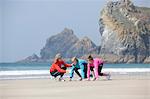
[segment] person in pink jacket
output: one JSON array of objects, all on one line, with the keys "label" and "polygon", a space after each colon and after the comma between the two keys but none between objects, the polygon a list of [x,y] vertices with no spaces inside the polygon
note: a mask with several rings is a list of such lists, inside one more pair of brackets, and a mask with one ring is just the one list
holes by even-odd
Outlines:
[{"label": "person in pink jacket", "polygon": [[98,58],[93,58],[90,54],[88,57],[88,63],[87,67],[88,65],[87,76],[88,80],[90,80],[90,72],[91,70],[94,77],[93,81],[94,80],[97,80],[99,76],[106,76],[109,81],[110,77],[110,74],[106,74],[101,72],[102,70],[104,61],[102,59]]}]

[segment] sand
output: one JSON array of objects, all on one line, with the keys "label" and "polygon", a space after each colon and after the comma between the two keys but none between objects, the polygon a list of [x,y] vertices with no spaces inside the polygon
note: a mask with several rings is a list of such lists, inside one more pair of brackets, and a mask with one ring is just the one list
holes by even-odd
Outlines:
[{"label": "sand", "polygon": [[38,79],[14,80],[10,80],[0,81],[0,99],[150,99],[150,79],[145,78],[141,79],[142,78],[138,79],[137,78],[133,79],[134,77],[131,79],[123,79],[120,77],[116,77],[111,80],[99,79],[101,80],[95,81],[74,81],[68,82],[70,81],[60,82],[48,79]]}]

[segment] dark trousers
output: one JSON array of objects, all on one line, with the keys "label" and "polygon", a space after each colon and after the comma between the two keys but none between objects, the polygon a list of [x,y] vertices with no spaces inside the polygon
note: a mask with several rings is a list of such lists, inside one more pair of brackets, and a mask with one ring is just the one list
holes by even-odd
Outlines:
[{"label": "dark trousers", "polygon": [[84,67],[84,71],[83,69],[84,73],[84,77],[87,78],[87,63],[83,63]]},{"label": "dark trousers", "polygon": [[[104,74],[101,72],[103,67],[103,63],[99,65],[98,68],[98,74],[99,76],[103,76]],[[90,70],[93,71],[94,71],[94,67],[90,67]],[[90,76],[91,76],[91,75],[90,74]]]},{"label": "dark trousers", "polygon": [[99,65],[98,68],[98,74],[99,76],[103,76],[103,73],[101,72],[103,67],[103,63]]},{"label": "dark trousers", "polygon": [[74,68],[74,70],[80,78],[81,77],[82,77],[79,72],[79,70],[78,72],[79,68]]},{"label": "dark trousers", "polygon": [[[55,78],[60,75],[60,77],[63,77],[64,73],[61,73],[56,70],[57,71],[50,72],[50,75],[54,76]],[[67,68],[66,67],[62,67],[61,69],[66,70]]]},{"label": "dark trousers", "polygon": [[[94,71],[94,67],[90,67],[90,71]],[[92,73],[91,75],[90,73],[90,77],[93,77]]]}]

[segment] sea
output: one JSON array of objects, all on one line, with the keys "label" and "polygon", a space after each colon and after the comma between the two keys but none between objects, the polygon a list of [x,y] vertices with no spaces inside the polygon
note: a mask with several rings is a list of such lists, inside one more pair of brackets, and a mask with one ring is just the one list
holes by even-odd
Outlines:
[{"label": "sea", "polygon": [[[49,69],[51,65],[50,63],[0,63],[0,80],[10,80],[27,79],[49,79],[50,77]],[[121,74],[124,75],[122,74],[135,73],[150,73],[150,64],[104,64],[104,66],[102,72]],[[68,77],[69,76],[69,72],[67,76],[66,74],[65,77]],[[70,71],[70,68],[68,68],[68,71]]]}]

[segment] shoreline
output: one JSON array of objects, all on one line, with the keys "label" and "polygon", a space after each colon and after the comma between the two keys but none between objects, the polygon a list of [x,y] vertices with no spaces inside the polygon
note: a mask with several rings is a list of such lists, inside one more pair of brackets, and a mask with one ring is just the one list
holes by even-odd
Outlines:
[{"label": "shoreline", "polygon": [[[125,80],[140,79],[138,80],[145,79],[150,80],[150,72],[120,72],[122,73],[118,72],[109,72],[111,74],[111,79],[118,79]],[[50,79],[51,81],[51,77],[50,74],[40,74],[36,75],[12,75],[6,76],[8,75],[4,76],[0,76],[0,81],[4,81],[15,80],[41,80]],[[64,79],[68,79],[69,77],[69,73],[67,73],[64,75]],[[102,76],[99,76],[99,80],[102,80],[106,78]],[[76,72],[74,77],[75,79],[79,77],[76,75]],[[108,72],[104,72],[104,73],[108,73]]]}]

